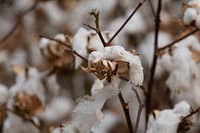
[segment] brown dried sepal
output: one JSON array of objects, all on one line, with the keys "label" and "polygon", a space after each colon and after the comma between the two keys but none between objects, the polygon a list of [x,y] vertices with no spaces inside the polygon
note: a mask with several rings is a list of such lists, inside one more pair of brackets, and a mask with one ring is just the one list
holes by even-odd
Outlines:
[{"label": "brown dried sepal", "polygon": [[117,74],[119,74],[119,76],[123,77],[127,77],[129,69],[129,63],[124,61],[112,61],[112,62],[108,60],[100,59],[100,60],[96,62],[91,64],[92,65],[86,68],[82,66],[81,67],[82,70],[87,73],[94,73],[97,78],[101,80],[105,79],[105,77],[108,82],[111,82],[111,77]]},{"label": "brown dried sepal", "polygon": [[4,105],[0,105],[0,125],[2,125],[7,116],[7,111],[6,104],[2,104]]},{"label": "brown dried sepal", "polygon": [[40,112],[43,112],[44,110],[44,108],[41,101],[40,100],[36,95],[32,94],[28,94],[24,92],[20,92],[16,94],[14,98],[14,102],[13,104],[14,110],[18,113],[22,115],[22,114],[31,118],[31,117]]}]

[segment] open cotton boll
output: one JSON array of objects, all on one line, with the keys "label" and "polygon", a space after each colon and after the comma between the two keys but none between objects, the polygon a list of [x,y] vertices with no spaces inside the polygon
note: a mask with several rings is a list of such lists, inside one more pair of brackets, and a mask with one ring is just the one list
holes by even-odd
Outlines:
[{"label": "open cotton boll", "polygon": [[159,113],[159,114],[156,118],[150,117],[147,128],[147,133],[178,133],[176,132],[177,130],[178,124],[180,120],[178,116],[172,111],[174,110],[164,110]]},{"label": "open cotton boll", "polygon": [[[73,40],[72,49],[76,51],[79,54],[84,57],[87,57],[87,48],[88,42],[87,38],[90,33],[90,32],[85,29],[81,27],[82,28],[79,28],[77,32],[74,36]],[[82,63],[82,59],[80,57],[76,56],[75,57],[75,68],[77,69],[80,65]]]},{"label": "open cotton boll", "polygon": [[[27,70],[29,72],[26,72],[26,70],[22,68],[21,69],[18,73],[16,77],[16,79],[15,83],[10,89],[10,95],[14,97],[17,93],[22,92],[26,92],[28,94],[32,95],[36,95],[44,105],[45,98],[44,93],[44,87],[41,82],[41,76],[37,69],[32,67]],[[11,103],[13,102],[11,98]]]},{"label": "open cotton boll", "polygon": [[119,92],[118,87],[120,81],[118,77],[114,77],[116,78],[113,78],[112,83],[106,84],[105,85],[99,92],[90,97],[84,97],[80,99],[78,99],[78,102],[76,106],[73,111],[74,112],[74,116],[70,123],[68,123],[64,129],[64,133],[74,133],[78,131],[82,133],[90,133],[92,129],[93,129],[98,126],[101,121],[103,120],[104,116],[101,110],[106,101],[110,98],[118,95]]},{"label": "open cotton boll", "polygon": [[0,105],[5,104],[8,98],[8,88],[2,84],[0,84]]},{"label": "open cotton boll", "polygon": [[197,13],[195,9],[193,8],[187,8],[185,12],[184,11],[184,15],[183,20],[186,25],[190,25],[196,18],[197,17]]},{"label": "open cotton boll", "polygon": [[[92,52],[89,56],[89,64],[88,62],[89,67],[87,69],[90,71],[88,72],[95,72],[89,70],[97,70],[95,74],[101,80],[105,78],[107,79],[118,74],[120,74],[116,76],[120,76],[129,75],[128,77],[133,85],[142,85],[143,79],[144,81],[143,69],[139,56],[135,55],[134,54],[130,52],[125,50],[122,46],[109,46],[104,48],[104,51],[101,52],[97,51]],[[102,74],[100,71],[104,72],[103,67],[106,71],[107,72],[115,73],[117,74],[112,74],[107,76]],[[103,70],[98,70],[101,69]],[[93,66],[92,64],[93,62]],[[109,63],[109,67],[108,65]],[[118,65],[118,69],[117,67]]]},{"label": "open cotton boll", "polygon": [[191,58],[191,53],[188,48],[184,47],[180,47],[180,48],[175,49],[173,57],[173,69],[169,77],[166,82],[167,86],[172,90],[175,91],[180,92],[184,90],[186,90],[190,88],[191,72],[190,66]]},{"label": "open cotton boll", "polygon": [[148,124],[147,127],[147,133],[177,133],[179,123],[181,122],[181,118],[182,118],[186,116],[190,113],[190,107],[188,103],[184,101],[175,105],[174,109],[167,109],[163,110],[158,113],[155,112],[154,118],[152,115],[149,118]]}]

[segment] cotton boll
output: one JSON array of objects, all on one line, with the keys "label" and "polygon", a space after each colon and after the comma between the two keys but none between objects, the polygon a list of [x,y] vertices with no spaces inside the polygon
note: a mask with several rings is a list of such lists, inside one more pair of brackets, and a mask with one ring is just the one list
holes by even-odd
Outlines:
[{"label": "cotton boll", "polygon": [[161,111],[157,117],[156,117],[154,121],[153,119],[155,118],[151,117],[150,118],[149,123],[147,129],[147,133],[176,133],[177,127],[180,120],[179,119],[175,113],[171,110],[164,110],[162,111]]},{"label": "cotton boll", "polygon": [[[173,62],[173,70],[170,75],[166,82],[167,86],[171,89],[179,92],[183,90],[186,90],[190,88],[190,84],[191,72],[190,67],[191,57],[191,53],[188,49],[184,47],[180,47],[174,51]],[[185,82],[186,81],[188,82]]]},{"label": "cotton boll", "polygon": [[197,17],[197,13],[195,9],[193,8],[187,8],[185,12],[184,11],[184,15],[183,20],[186,25],[190,25],[196,18]]},{"label": "cotton boll", "polygon": [[74,112],[74,116],[70,123],[68,123],[64,129],[64,133],[74,133],[77,131],[79,131],[83,133],[87,133],[91,132],[91,130],[98,126],[101,121],[102,123],[102,121],[104,117],[103,112],[102,114],[101,110],[105,102],[110,98],[118,95],[119,91],[118,90],[118,86],[120,82],[120,80],[118,77],[114,77],[112,81],[112,83],[106,84],[105,85],[99,92],[95,94],[91,97],[84,97],[78,100],[78,104],[76,106],[73,111]]},{"label": "cotton boll", "polygon": [[[73,40],[72,49],[74,50],[79,54],[84,57],[87,57],[87,45],[88,43],[87,40],[88,42],[87,38],[90,33],[90,32],[83,28],[79,28],[79,29],[75,35],[74,36]],[[80,57],[76,56],[75,57],[75,68],[77,69],[80,65],[82,63],[82,59]]]},{"label": "cotton boll", "polygon": [[72,103],[68,98],[62,97],[55,97],[53,98],[52,99],[50,103],[49,103],[45,109],[45,111],[37,115],[38,116],[40,120],[47,122],[45,123],[50,123],[57,122],[61,120],[71,111],[72,107]]},{"label": "cotton boll", "polygon": [[183,101],[175,105],[174,109],[173,109],[176,114],[180,114],[181,116],[185,116],[189,114],[190,112],[191,107],[190,106],[186,101]]},{"label": "cotton boll", "polygon": [[152,114],[149,118],[147,129],[147,133],[177,133],[178,125],[181,121],[181,117],[182,118],[186,116],[190,113],[190,107],[188,103],[184,101],[175,105],[174,109],[167,109],[160,111],[157,115],[156,113],[154,118]]},{"label": "cotton boll", "polygon": [[5,104],[8,98],[8,88],[2,84],[0,84],[0,105]]}]

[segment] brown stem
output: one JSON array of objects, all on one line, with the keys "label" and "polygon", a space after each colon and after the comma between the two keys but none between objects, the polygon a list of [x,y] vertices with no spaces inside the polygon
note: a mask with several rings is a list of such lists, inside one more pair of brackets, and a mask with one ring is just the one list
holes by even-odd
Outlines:
[{"label": "brown stem", "polygon": [[163,47],[159,48],[159,51],[164,50],[164,49],[172,47],[173,45],[180,41],[193,34],[197,32],[198,31],[200,30],[197,28],[187,34],[174,41],[167,45]]},{"label": "brown stem", "polygon": [[120,92],[118,96],[119,99],[123,109],[126,119],[128,128],[130,133],[133,133],[133,128],[131,119],[129,111],[128,103],[126,102],[125,101],[121,92]]},{"label": "brown stem", "polygon": [[151,70],[150,73],[151,71],[150,77],[148,83],[148,90],[146,100],[146,125],[148,120],[148,115],[151,111],[151,106],[152,96],[152,92],[154,81],[154,77],[157,61],[157,53],[156,55],[158,48],[158,37],[160,26],[160,14],[162,6],[162,0],[158,0],[157,12],[155,22],[155,33],[154,52],[153,61],[151,66]]},{"label": "brown stem", "polygon": [[139,124],[140,120],[141,112],[142,114],[142,109],[143,109],[145,105],[142,103],[138,93],[136,90],[137,89],[132,88],[133,92],[134,91],[139,104],[139,107],[136,120],[136,124],[134,129],[134,133],[137,133],[138,131]]},{"label": "brown stem", "polygon": [[138,4],[131,14],[130,15],[122,25],[115,33],[111,38],[105,45],[105,46],[109,46],[114,39],[120,32],[125,26],[133,16],[144,3],[146,0],[142,0],[144,1],[138,3]]}]

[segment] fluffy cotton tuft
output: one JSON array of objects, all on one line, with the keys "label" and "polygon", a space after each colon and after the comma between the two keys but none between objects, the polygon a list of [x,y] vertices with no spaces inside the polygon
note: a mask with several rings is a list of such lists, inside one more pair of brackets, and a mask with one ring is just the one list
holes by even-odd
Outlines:
[{"label": "fluffy cotton tuft", "polygon": [[120,81],[116,76],[112,81],[112,83],[106,84],[104,84],[104,87],[97,93],[90,97],[91,96],[87,96],[80,99],[78,99],[77,104],[73,111],[74,112],[74,116],[72,120],[66,125],[64,129],[64,133],[74,133],[78,131],[84,133],[90,133],[92,129],[93,128],[97,127],[102,120],[103,120],[104,116],[101,110],[105,102],[110,98],[118,95],[119,92],[118,87]]},{"label": "fluffy cotton tuft", "polygon": [[168,109],[160,111],[154,112],[155,116],[151,115],[149,118],[147,129],[147,133],[177,133],[178,124],[181,122],[181,118],[187,116],[189,114],[190,108],[189,104],[187,102],[183,101],[175,105],[174,109]]}]

